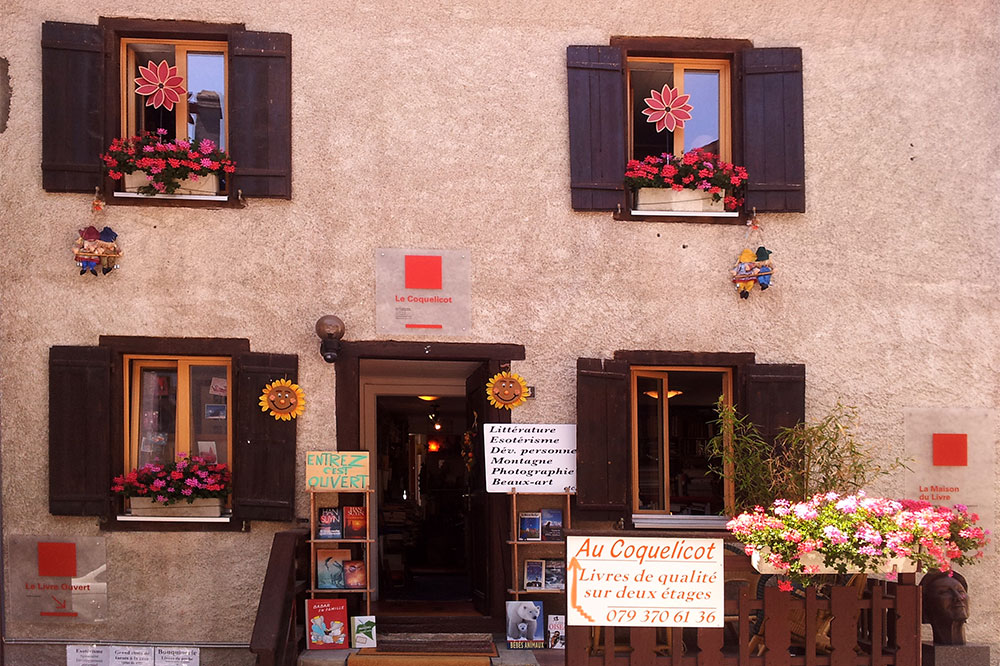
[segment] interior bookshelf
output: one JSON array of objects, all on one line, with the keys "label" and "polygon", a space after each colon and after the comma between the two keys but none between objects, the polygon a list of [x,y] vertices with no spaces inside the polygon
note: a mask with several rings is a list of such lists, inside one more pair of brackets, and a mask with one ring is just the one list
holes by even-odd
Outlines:
[{"label": "interior bookshelf", "polygon": [[[371,552],[373,541],[371,533],[370,499],[374,489],[367,488],[339,491],[310,490],[310,558],[311,568],[309,593],[312,599],[322,595],[363,594],[366,615],[371,615],[372,582],[371,569]],[[317,587],[318,569],[318,552],[325,546],[337,546],[350,550],[352,557],[350,561],[360,560],[364,563],[365,584],[364,588],[321,588]],[[365,525],[364,537],[346,537],[346,519],[341,521],[341,538],[318,538],[320,524],[318,515],[321,508],[334,507],[343,508],[339,501],[342,494],[362,494]]]},{"label": "interior bookshelf", "polygon": [[[515,601],[526,595],[565,595],[565,531],[571,528],[571,501],[574,493],[568,491],[548,494],[520,493],[513,489],[509,492],[511,511],[510,537],[507,542],[511,550],[511,580],[514,586],[506,591]],[[528,514],[540,513],[544,510],[558,510],[562,512],[562,522],[560,539],[544,539],[544,532],[539,532],[539,538],[523,538],[520,522],[522,512]],[[563,563],[562,575],[563,589],[556,589],[541,587],[528,587],[525,578],[525,564],[527,560],[553,560]],[[545,528],[539,519],[539,530]]]}]

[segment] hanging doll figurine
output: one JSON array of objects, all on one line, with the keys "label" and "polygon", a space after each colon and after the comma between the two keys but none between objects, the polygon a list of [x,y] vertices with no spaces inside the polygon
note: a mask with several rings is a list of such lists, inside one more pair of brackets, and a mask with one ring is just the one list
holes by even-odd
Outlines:
[{"label": "hanging doll figurine", "polygon": [[773,267],[770,257],[772,253],[763,246],[759,246],[756,252],[748,248],[744,248],[738,258],[735,268],[731,271],[732,280],[741,299],[747,299],[755,285],[762,291],[770,287]]},{"label": "hanging doll figurine", "polygon": [[72,248],[76,262],[80,269],[80,276],[88,272],[97,276],[97,267],[101,266],[103,274],[108,274],[118,266],[117,261],[124,254],[116,242],[117,233],[106,225],[103,230],[99,231],[92,225],[79,230],[79,236]]}]

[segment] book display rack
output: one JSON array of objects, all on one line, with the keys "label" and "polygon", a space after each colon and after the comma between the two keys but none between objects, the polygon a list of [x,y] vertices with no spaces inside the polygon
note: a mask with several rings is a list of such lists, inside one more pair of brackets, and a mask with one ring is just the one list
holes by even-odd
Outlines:
[{"label": "book display rack", "polygon": [[[366,615],[371,615],[371,552],[373,541],[371,535],[370,506],[371,488],[346,491],[322,491],[310,490],[310,551],[311,571],[310,597],[356,593],[364,595]],[[363,494],[363,506],[338,505],[340,494]]]},{"label": "book display rack", "polygon": [[525,595],[552,594],[565,595],[565,531],[571,527],[571,492],[547,494],[519,493],[512,489],[509,493],[511,510],[510,538],[507,543],[511,549],[511,579],[515,587],[506,590],[513,600],[518,600]]}]

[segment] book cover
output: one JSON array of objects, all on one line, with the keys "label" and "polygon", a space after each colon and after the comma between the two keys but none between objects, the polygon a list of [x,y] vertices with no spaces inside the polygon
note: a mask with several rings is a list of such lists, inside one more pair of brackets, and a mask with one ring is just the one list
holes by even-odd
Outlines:
[{"label": "book cover", "polygon": [[367,535],[367,518],[364,506],[344,506],[343,512],[344,538],[357,538],[364,539]]},{"label": "book cover", "polygon": [[545,580],[545,561],[537,559],[529,559],[524,561],[524,566],[523,589],[529,590],[532,589],[543,589]]},{"label": "book cover", "polygon": [[333,507],[320,507],[318,510],[318,528],[316,536],[317,539],[338,539],[343,538],[341,513],[339,508]]},{"label": "book cover", "polygon": [[544,562],[544,582],[543,589],[561,590],[565,590],[565,561],[561,559],[546,559]]},{"label": "book cover", "polygon": [[345,649],[349,647],[347,639],[347,614],[346,599],[306,599],[306,618],[308,630],[307,643],[307,649]]},{"label": "book cover", "polygon": [[565,649],[565,615],[560,615],[552,614],[547,616],[547,647],[551,649]]},{"label": "book cover", "polygon": [[317,549],[316,554],[316,566],[317,572],[316,585],[317,589],[345,589],[344,570],[344,562],[351,559],[351,553],[349,549]]},{"label": "book cover", "polygon": [[508,649],[543,649],[545,645],[545,634],[543,604],[539,601],[506,601],[506,617]]},{"label": "book cover", "polygon": [[343,562],[344,584],[344,588],[357,589],[363,589],[367,587],[367,574],[364,561],[360,560],[349,560]]},{"label": "book cover", "polygon": [[542,540],[547,541],[561,541],[564,539],[563,532],[563,513],[561,509],[547,509],[543,508],[541,511],[541,530]]},{"label": "book cover", "polygon": [[523,541],[541,541],[541,512],[520,512],[518,523],[518,540]]},{"label": "book cover", "polygon": [[357,648],[364,648],[377,647],[376,634],[376,616],[353,616],[351,619],[351,635],[352,647]]}]

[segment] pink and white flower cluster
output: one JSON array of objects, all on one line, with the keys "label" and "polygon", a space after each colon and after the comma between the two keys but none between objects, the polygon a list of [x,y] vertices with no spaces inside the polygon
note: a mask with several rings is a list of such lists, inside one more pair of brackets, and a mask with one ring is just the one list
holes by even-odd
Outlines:
[{"label": "pink and white flower cluster", "polygon": [[190,140],[167,138],[167,130],[160,128],[155,133],[147,132],[125,139],[115,138],[106,152],[100,156],[107,176],[116,181],[121,180],[124,175],[139,171],[143,172],[148,182],[137,190],[144,195],[173,194],[180,185],[180,181],[189,178],[194,180],[213,174],[223,178],[236,171],[235,162],[210,139],[204,139],[196,145]]},{"label": "pink and white flower cluster", "polygon": [[989,542],[989,532],[975,524],[979,517],[960,504],[950,508],[912,500],[899,501],[869,496],[862,492],[847,497],[832,492],[816,495],[803,503],[779,499],[767,510],[759,506],[730,520],[726,527],[744,543],[748,556],[757,550],[769,549],[768,563],[784,571],[790,578],[808,583],[804,576],[815,572],[816,566],[804,563],[801,556],[811,552],[823,553],[826,565],[845,573],[849,571],[878,571],[892,557],[910,558],[927,570],[949,571],[954,564],[971,564],[983,557],[983,549]]},{"label": "pink and white flower cluster", "polygon": [[231,473],[226,464],[220,463],[197,456],[189,457],[183,453],[178,455],[176,461],[149,463],[124,475],[114,477],[111,490],[115,493],[127,497],[146,497],[164,505],[169,505],[183,500],[192,501],[199,498],[227,498],[231,488]]}]

